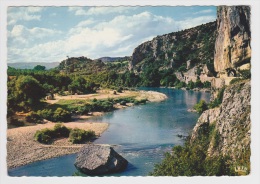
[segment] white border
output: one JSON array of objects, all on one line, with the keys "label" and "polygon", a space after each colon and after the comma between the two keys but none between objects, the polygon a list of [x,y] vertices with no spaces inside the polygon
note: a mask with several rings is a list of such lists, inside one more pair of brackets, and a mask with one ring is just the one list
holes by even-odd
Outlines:
[{"label": "white border", "polygon": [[[118,1],[112,0],[95,0],[84,2],[81,0],[64,1],[60,0],[47,0],[43,1],[37,0],[0,0],[0,59],[0,90],[1,94],[0,103],[1,107],[0,116],[1,120],[0,125],[0,184],[24,184],[22,183],[31,184],[42,183],[46,184],[53,183],[60,183],[69,184],[77,182],[87,182],[92,184],[99,183],[113,183],[117,182],[132,183],[189,183],[195,184],[208,183],[227,183],[231,184],[254,183],[260,184],[260,142],[260,122],[256,112],[260,110],[260,97],[259,82],[256,81],[259,79],[260,48],[259,49],[260,37],[259,21],[260,13],[260,0],[181,0],[141,0],[143,1],[137,0],[122,0]],[[7,7],[10,6],[103,6],[115,6],[124,5],[133,6],[137,5],[142,6],[148,5],[153,6],[174,6],[179,5],[183,6],[199,5],[203,5],[207,6],[212,5],[251,5],[251,22],[252,40],[251,44],[252,48],[252,102],[252,116],[251,114],[252,125],[251,162],[251,173],[249,176],[231,177],[161,177],[94,177],[90,178],[80,177],[10,177],[7,175],[6,160],[6,114],[7,110],[6,105],[7,90],[6,81],[7,76],[6,72],[7,68],[7,33],[6,29],[7,21]]]}]

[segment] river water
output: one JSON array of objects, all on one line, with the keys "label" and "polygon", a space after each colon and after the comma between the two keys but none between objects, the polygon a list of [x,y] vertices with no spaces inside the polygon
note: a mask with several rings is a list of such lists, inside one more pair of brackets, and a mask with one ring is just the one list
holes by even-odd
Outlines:
[{"label": "river water", "polygon": [[[181,145],[185,142],[177,136],[179,134],[184,135],[188,135],[196,123],[199,116],[197,113],[187,111],[202,99],[209,101],[210,97],[210,93],[178,90],[165,88],[142,88],[145,90],[151,90],[160,92],[167,95],[168,99],[159,103],[148,103],[145,105],[140,105],[123,109],[108,113],[101,117],[95,117],[87,121],[96,122],[109,122],[109,129],[101,135],[94,143],[103,144],[112,144],[116,151],[129,161],[128,168],[123,172],[106,176],[146,176],[153,170],[154,164],[159,163],[163,158],[165,152],[169,152],[174,145]],[[8,173],[11,176],[62,176],[83,175],[75,169],[73,164],[76,158],[76,154],[69,155],[42,161],[40,161],[17,168],[9,170]]]}]

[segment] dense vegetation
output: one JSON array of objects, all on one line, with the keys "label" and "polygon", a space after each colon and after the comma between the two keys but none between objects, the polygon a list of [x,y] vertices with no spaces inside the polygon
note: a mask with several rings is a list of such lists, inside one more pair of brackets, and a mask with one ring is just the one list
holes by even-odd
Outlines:
[{"label": "dense vegetation", "polygon": [[219,139],[219,133],[215,129],[215,125],[210,125],[206,124],[200,129],[199,136],[196,141],[191,144],[188,138],[184,146],[176,146],[172,148],[172,153],[166,153],[165,157],[161,163],[155,165],[154,171],[150,173],[150,175],[157,176],[208,176],[235,175],[236,175],[233,163],[230,157],[226,156],[212,157],[207,157],[207,151],[210,144],[210,141],[213,137],[214,141],[213,146],[217,147]]},{"label": "dense vegetation", "polygon": [[68,138],[69,136],[69,141],[73,143],[74,144],[79,143],[83,143],[92,139],[95,137],[95,132],[90,130],[88,131],[76,128],[72,129],[68,128],[65,126],[59,123],[60,124],[56,124],[53,129],[49,129],[47,128],[40,130],[37,131],[34,136],[36,141],[40,142],[41,143],[48,144],[52,143],[54,139],[61,138]]},{"label": "dense vegetation", "polygon": [[204,101],[206,100],[200,100],[199,103],[195,104],[193,108],[199,113],[201,114],[203,112],[208,109],[214,108],[219,106],[220,105],[221,105],[223,98],[225,87],[223,87],[217,91],[217,95],[216,98],[209,103],[208,104]]}]

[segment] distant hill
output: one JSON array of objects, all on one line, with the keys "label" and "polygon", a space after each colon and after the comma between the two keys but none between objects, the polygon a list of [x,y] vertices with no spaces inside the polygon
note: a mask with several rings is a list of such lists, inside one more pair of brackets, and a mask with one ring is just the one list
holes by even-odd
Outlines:
[{"label": "distant hill", "polygon": [[28,62],[24,63],[22,62],[19,62],[15,63],[7,63],[8,66],[18,69],[33,69],[35,66],[40,65],[47,67],[45,68],[48,69],[54,68],[58,66],[59,66],[60,63],[58,62],[44,63],[46,62]]},{"label": "distant hill", "polygon": [[115,62],[126,61],[130,61],[131,57],[130,56],[127,56],[123,57],[102,57],[95,60],[100,60],[105,63],[110,62]]}]

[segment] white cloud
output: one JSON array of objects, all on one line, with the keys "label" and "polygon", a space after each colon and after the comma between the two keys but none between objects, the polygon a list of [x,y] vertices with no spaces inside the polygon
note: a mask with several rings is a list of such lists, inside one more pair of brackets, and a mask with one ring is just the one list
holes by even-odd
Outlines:
[{"label": "white cloud", "polygon": [[40,12],[45,8],[41,7],[28,7],[26,8],[28,12],[35,13],[36,12]]},{"label": "white cloud", "polygon": [[9,7],[8,10],[8,25],[12,25],[16,23],[17,21],[21,20],[25,21],[38,20],[38,22],[41,18],[41,15],[38,14],[44,9],[41,7]]},{"label": "white cloud", "polygon": [[216,17],[212,16],[200,16],[202,17],[190,18],[186,19],[182,21],[178,21],[178,23],[177,23],[180,29],[186,29],[190,28],[206,23],[211,22],[216,20]]},{"label": "white cloud", "polygon": [[82,21],[77,24],[76,27],[81,27],[90,25],[96,22],[92,19],[87,19],[89,20]]},{"label": "white cloud", "polygon": [[205,9],[207,10],[203,10],[193,13],[194,14],[203,14],[212,13],[214,11],[211,9]]},{"label": "white cloud", "polygon": [[[156,36],[176,31],[179,29],[184,29],[192,27],[215,20],[215,17],[207,16],[203,16],[195,18],[191,18],[181,21],[176,21],[169,17],[158,16],[148,12],[144,12],[130,16],[120,15],[115,17],[109,21],[96,22],[92,19],[87,19],[80,22],[74,27],[70,29],[66,36],[62,39],[54,41],[54,40],[44,43],[35,45],[31,47],[19,49],[15,48],[9,49],[8,59],[13,62],[19,62],[16,60],[31,61],[42,61],[47,62],[56,61],[60,61],[66,58],[66,55],[73,56],[85,56],[93,59],[105,56],[122,56],[131,55],[134,48],[143,42],[151,39]],[[47,35],[52,35],[59,34],[59,31],[41,28],[37,28],[29,29],[20,25],[16,25],[10,32],[10,36],[17,39],[27,39],[31,40],[35,39],[48,38]],[[71,11],[78,11],[82,7],[75,7],[68,9]],[[27,38],[26,35],[30,36]]]},{"label": "white cloud", "polygon": [[54,36],[58,34],[60,34],[63,32],[56,30],[43,28],[35,27],[31,29],[29,29],[26,27],[22,25],[15,25],[9,33],[8,36],[9,39],[15,41],[13,42],[23,43],[21,44],[29,43],[29,41],[37,41],[37,39],[43,39],[47,37]]},{"label": "white cloud", "polygon": [[116,13],[125,13],[129,11],[130,10],[132,11],[137,8],[133,7],[111,7],[113,8],[109,7],[93,7],[89,9],[86,13],[86,15],[99,15],[103,14]]},{"label": "white cloud", "polygon": [[101,15],[113,13],[124,13],[129,12],[130,9],[132,11],[137,8],[135,7],[92,7],[88,9],[89,8],[81,7],[69,7],[69,11],[75,12],[75,15]]}]

